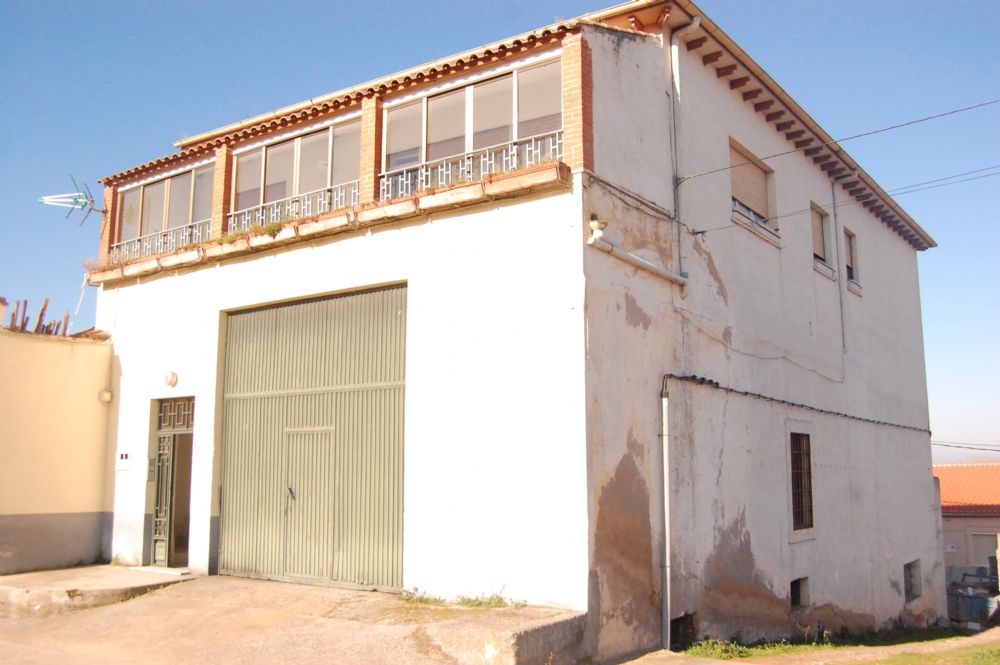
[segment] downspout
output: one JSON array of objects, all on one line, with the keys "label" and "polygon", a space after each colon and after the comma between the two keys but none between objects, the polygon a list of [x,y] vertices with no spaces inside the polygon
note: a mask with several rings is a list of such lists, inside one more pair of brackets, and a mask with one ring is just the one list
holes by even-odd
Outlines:
[{"label": "downspout", "polygon": [[[837,212],[836,187],[836,181],[831,181],[831,211],[833,223],[833,233],[832,244],[836,253],[837,271],[843,271],[840,254],[840,240],[843,234],[839,224]],[[844,302],[844,290],[846,281],[842,279],[837,279],[840,311],[840,316],[842,343],[842,351],[845,355],[847,351],[846,336],[845,309]],[[842,357],[842,367],[843,365],[843,355]]]},{"label": "downspout", "polygon": [[[670,96],[671,130],[671,153],[673,177],[672,181],[674,216],[677,233],[678,266],[680,275],[688,277],[687,259],[684,250],[684,232],[680,201],[680,186],[683,182],[680,177],[681,159],[680,137],[682,128],[680,117],[680,96],[681,92],[679,72],[680,64],[679,42],[682,37],[700,28],[701,18],[696,16],[686,25],[672,32],[670,39],[670,72],[672,88]],[[661,554],[661,647],[669,651],[671,644],[671,614],[670,610],[671,578],[670,483],[668,397],[667,380],[665,376],[661,389],[661,446],[662,464],[660,490],[663,512],[663,550]]]},{"label": "downspout", "polygon": [[661,390],[661,446],[662,454],[661,483],[663,502],[663,522],[664,544],[661,569],[661,647],[669,651],[671,643],[671,627],[670,604],[671,582],[670,525],[669,492],[670,488],[669,461],[669,417],[667,376],[664,375]]},{"label": "downspout", "polygon": [[679,58],[679,40],[684,36],[700,28],[701,17],[696,16],[690,23],[672,32],[670,39],[670,71],[672,86],[670,98],[670,109],[672,125],[672,134],[671,138],[673,181],[672,185],[674,202],[675,222],[677,226],[679,271],[682,275],[687,276],[687,260],[684,250],[684,239],[680,201],[680,186],[683,181],[679,175],[682,162],[679,138],[682,130],[682,125],[680,117],[680,98],[681,92],[679,72],[680,65]]}]

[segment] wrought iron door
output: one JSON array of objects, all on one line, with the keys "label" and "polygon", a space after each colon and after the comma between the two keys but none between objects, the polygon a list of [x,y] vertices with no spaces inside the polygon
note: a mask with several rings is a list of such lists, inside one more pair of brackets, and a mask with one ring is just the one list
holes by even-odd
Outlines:
[{"label": "wrought iron door", "polygon": [[190,435],[193,429],[194,407],[194,397],[160,400],[159,405],[154,477],[155,485],[151,557],[153,565],[164,566],[173,565],[172,556],[173,551],[175,494],[177,482],[176,467],[177,440],[179,435]]}]

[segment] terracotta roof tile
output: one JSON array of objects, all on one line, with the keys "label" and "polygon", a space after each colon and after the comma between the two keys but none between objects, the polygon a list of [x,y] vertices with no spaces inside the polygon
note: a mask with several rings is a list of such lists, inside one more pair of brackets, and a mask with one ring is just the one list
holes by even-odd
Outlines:
[{"label": "terracotta roof tile", "polygon": [[967,464],[942,464],[933,466],[933,475],[940,479],[942,512],[946,516],[1000,516],[1000,463],[969,463]]}]

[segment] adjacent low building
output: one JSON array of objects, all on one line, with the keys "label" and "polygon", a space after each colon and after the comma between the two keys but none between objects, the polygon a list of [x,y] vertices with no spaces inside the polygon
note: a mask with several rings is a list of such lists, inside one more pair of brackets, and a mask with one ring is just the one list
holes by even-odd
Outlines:
[{"label": "adjacent low building", "polygon": [[441,596],[493,594],[587,612],[579,649],[602,661],[690,636],[757,638],[938,620],[945,606],[938,500],[932,480],[916,254],[935,245],[932,239],[801,107],[693,3],[641,0],[562,22],[176,142],[177,152],[104,178],[105,225],[91,283],[99,286],[97,325],[114,337],[114,555],[124,562],[190,566],[196,571],[391,590],[413,588]]},{"label": "adjacent low building", "polygon": [[933,472],[940,482],[944,540],[944,560],[947,566],[976,567],[991,567],[990,557],[997,557],[998,541],[1000,534],[1000,463],[935,464]]}]

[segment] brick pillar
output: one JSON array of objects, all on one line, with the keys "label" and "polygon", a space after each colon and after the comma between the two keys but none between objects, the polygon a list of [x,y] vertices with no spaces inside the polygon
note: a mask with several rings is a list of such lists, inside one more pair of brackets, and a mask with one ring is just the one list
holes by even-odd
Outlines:
[{"label": "brick pillar", "polygon": [[377,201],[379,193],[378,177],[381,172],[382,144],[382,100],[380,96],[364,97],[362,104],[360,172],[359,199],[360,206]]},{"label": "brick pillar", "polygon": [[212,209],[210,239],[217,240],[226,234],[227,215],[230,211],[233,168],[232,148],[228,145],[223,145],[216,149],[216,156],[213,179]]},{"label": "brick pillar", "polygon": [[591,51],[582,34],[577,33],[566,36],[562,43],[563,131],[563,161],[572,169],[594,169],[592,63]]},{"label": "brick pillar", "polygon": [[99,245],[98,264],[102,266],[107,265],[109,259],[111,246],[117,237],[118,233],[118,190],[117,185],[105,185],[103,189],[103,209],[100,240]]}]

